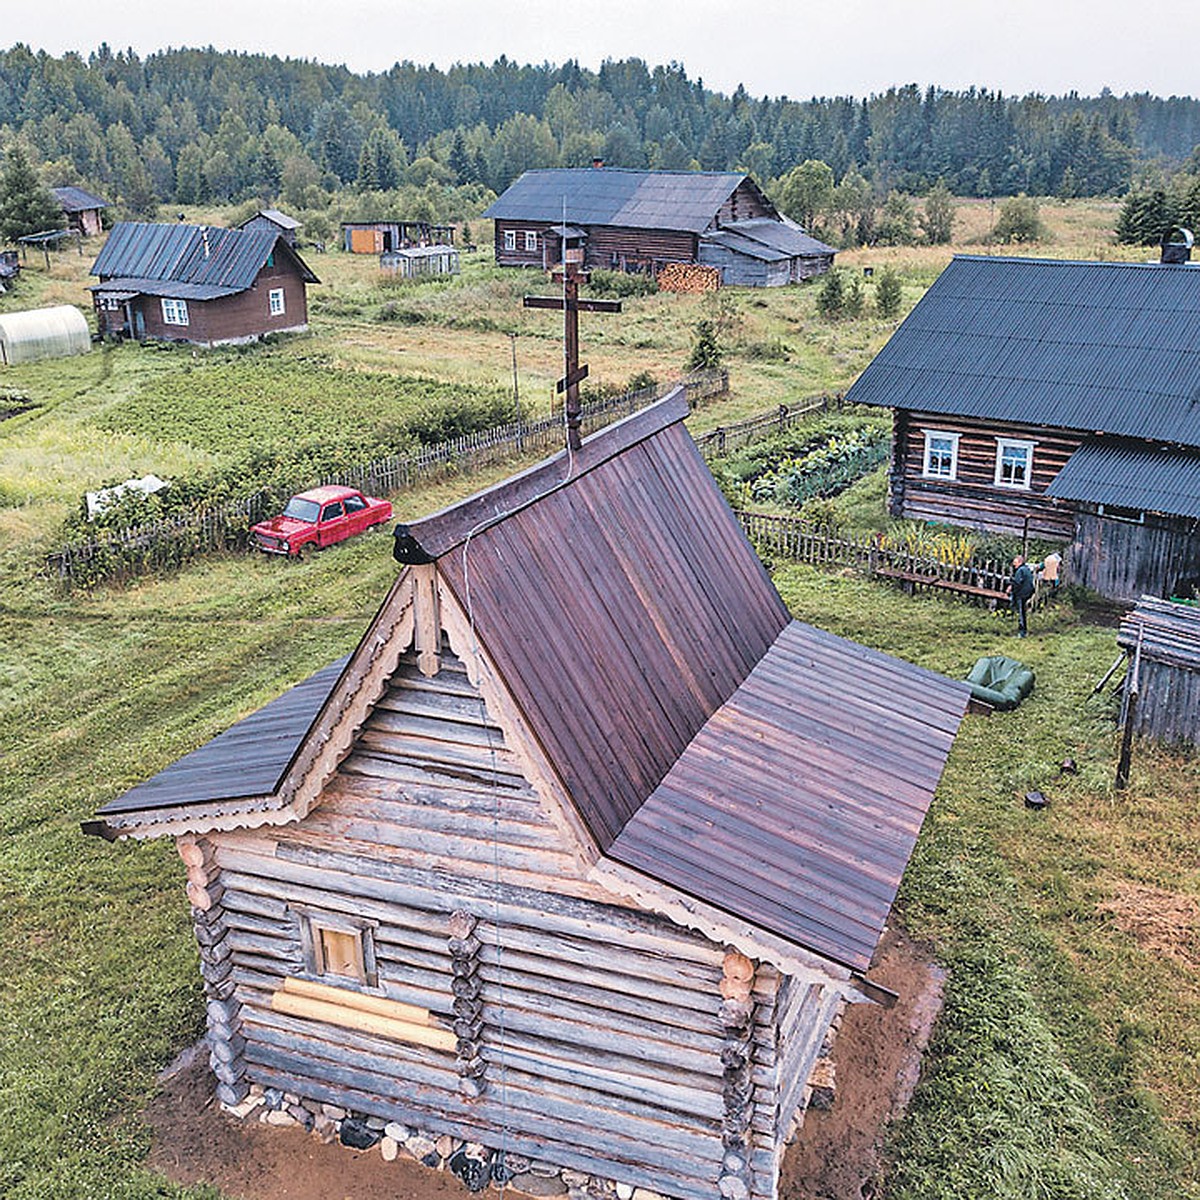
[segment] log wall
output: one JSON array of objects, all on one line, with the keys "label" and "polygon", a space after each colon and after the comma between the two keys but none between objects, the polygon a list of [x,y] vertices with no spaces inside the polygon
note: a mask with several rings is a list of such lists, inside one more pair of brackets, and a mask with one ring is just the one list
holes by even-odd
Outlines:
[{"label": "log wall", "polygon": [[[776,1196],[781,1078],[774,1011],[780,976],[768,965],[735,982],[746,1013],[731,1011],[726,949],[659,916],[621,906],[583,877],[456,660],[443,652],[439,673],[426,679],[408,656],[319,804],[300,825],[269,835],[247,831],[215,835],[231,997],[238,1019],[239,1078],[496,1147],[688,1200],[726,1196],[771,1200]],[[308,976],[303,921],[359,922],[369,928],[378,986],[320,977],[371,999],[358,1004],[428,1021],[425,1043],[295,1014],[304,1001],[272,1002],[289,978]],[[826,1029],[802,1030],[802,1019],[821,1019],[816,1004],[789,1010],[790,1041],[820,1044]],[[803,1064],[805,1052],[791,1048],[789,1061]]]},{"label": "log wall", "polygon": [[[941,522],[1019,536],[1027,527],[1029,535],[1050,540],[1067,540],[1074,534],[1074,509],[1044,496],[1044,492],[1083,440],[1081,434],[1032,426],[1002,425],[923,412],[896,410],[893,440],[893,467],[889,479],[889,509],[893,515],[916,520]],[[995,486],[997,437],[1033,441],[1032,485],[1029,491]],[[924,479],[925,430],[936,430],[959,434],[957,479]]]}]

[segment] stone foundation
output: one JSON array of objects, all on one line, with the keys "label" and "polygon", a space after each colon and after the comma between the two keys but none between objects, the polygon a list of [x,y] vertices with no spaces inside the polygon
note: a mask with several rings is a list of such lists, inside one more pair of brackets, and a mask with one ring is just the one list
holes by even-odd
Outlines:
[{"label": "stone foundation", "polygon": [[367,1115],[252,1083],[245,1099],[236,1104],[221,1103],[222,1110],[239,1119],[255,1119],[274,1126],[302,1126],[323,1143],[337,1142],[362,1151],[377,1147],[384,1162],[405,1159],[438,1170],[448,1170],[462,1180],[471,1192],[509,1187],[528,1195],[542,1197],[562,1196],[572,1200],[667,1200],[657,1193],[516,1154]]}]

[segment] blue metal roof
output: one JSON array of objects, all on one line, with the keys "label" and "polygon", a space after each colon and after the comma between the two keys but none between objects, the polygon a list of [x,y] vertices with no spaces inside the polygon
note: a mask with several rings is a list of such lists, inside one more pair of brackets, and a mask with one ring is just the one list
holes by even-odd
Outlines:
[{"label": "blue metal roof", "polygon": [[483,217],[561,223],[564,219],[575,225],[608,225],[629,228],[679,230],[700,233],[709,227],[721,206],[747,177],[739,173],[657,172],[587,167],[525,171],[484,213]]},{"label": "blue metal roof", "polygon": [[1047,496],[1084,503],[1109,505],[1200,519],[1200,452],[1109,438],[1094,438],[1085,443],[1071,457],[1047,489]]},{"label": "blue metal roof", "polygon": [[237,230],[181,224],[122,222],[116,224],[90,271],[105,283],[154,281],[196,285],[205,292],[192,298],[203,299],[242,292],[252,286],[271,253],[279,246],[296,258],[306,282],[316,282],[315,276],[274,230],[265,229]]},{"label": "blue metal roof", "polygon": [[1200,267],[956,256],[846,395],[851,402],[1200,445]]}]

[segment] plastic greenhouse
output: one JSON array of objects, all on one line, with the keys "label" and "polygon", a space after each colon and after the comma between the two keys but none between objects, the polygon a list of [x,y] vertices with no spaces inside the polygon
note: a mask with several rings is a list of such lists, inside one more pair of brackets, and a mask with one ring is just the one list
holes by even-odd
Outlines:
[{"label": "plastic greenhouse", "polygon": [[89,352],[92,341],[86,320],[79,309],[69,305],[20,312],[0,314],[0,364],[14,364],[52,357],[60,357]]}]

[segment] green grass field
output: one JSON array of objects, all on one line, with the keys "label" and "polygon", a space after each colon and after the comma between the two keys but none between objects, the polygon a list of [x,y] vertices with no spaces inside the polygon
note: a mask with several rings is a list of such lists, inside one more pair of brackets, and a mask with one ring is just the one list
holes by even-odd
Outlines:
[{"label": "green grass field", "polygon": [[[159,579],[62,595],[36,569],[85,487],[147,471],[180,478],[216,468],[242,452],[248,422],[286,438],[311,417],[323,433],[346,426],[367,435],[419,407],[423,379],[468,398],[510,388],[515,332],[522,405],[544,411],[561,364],[554,318],[519,309],[520,294],[543,287],[540,277],[498,272],[478,254],[454,284],[388,287],[367,260],[318,255],[311,335],[248,352],[211,355],[127,346],[3,373],[0,388],[24,394],[34,407],[0,424],[0,954],[0,1194],[8,1200],[206,1196],[173,1188],[142,1169],[148,1134],[136,1114],[160,1067],[202,1031],[203,1009],[180,864],[168,845],[108,845],[81,835],[77,824],[113,795],[150,775],[354,645],[395,572],[385,536],[365,536],[302,565],[221,554]],[[1035,695],[1016,713],[966,720],[901,893],[905,920],[950,969],[946,1006],[911,1113],[891,1137],[890,1197],[1200,1198],[1200,879],[1193,831],[1198,759],[1140,746],[1129,792],[1113,792],[1114,727],[1111,699],[1088,694],[1116,653],[1113,629],[1092,625],[1069,601],[1037,615],[1021,654],[1039,673]],[[829,326],[814,316],[812,287],[706,298],[657,296],[628,300],[622,316],[585,318],[583,340],[594,381],[619,385],[644,370],[663,378],[682,369],[698,318],[721,320],[734,394],[694,416],[697,431],[809,394],[846,386],[895,325],[870,317]],[[979,654],[1018,649],[1005,620],[943,597],[908,597],[861,578],[775,563],[777,582],[798,617],[957,677]],[[1104,240],[1116,208],[1085,202],[1043,207],[1055,238],[1037,254],[1119,256]],[[46,275],[34,267],[4,308],[81,299],[82,264],[65,254]],[[911,306],[950,251],[917,248],[854,252],[848,265],[896,263]],[[397,498],[401,517],[428,512],[508,473],[499,468]],[[857,528],[881,519],[883,488],[877,471],[839,501]],[[964,205],[959,249],[980,253],[987,204]],[[1052,798],[1046,813],[1027,812],[1020,796],[1037,786]],[[1075,777],[1057,773],[1066,754],[1081,764]],[[388,302],[409,316],[377,320]]]}]

